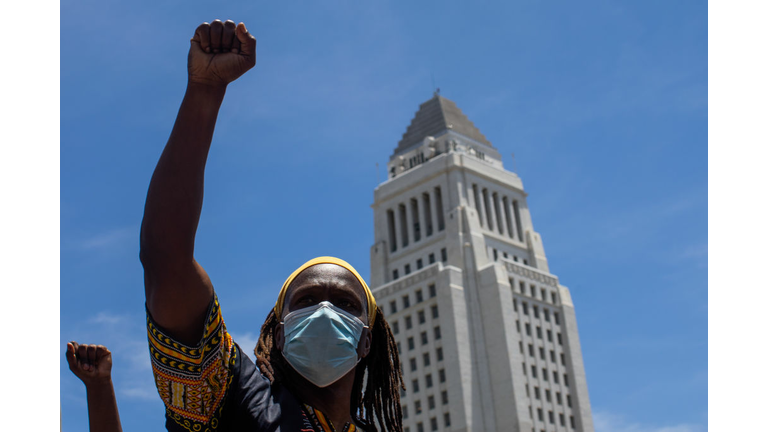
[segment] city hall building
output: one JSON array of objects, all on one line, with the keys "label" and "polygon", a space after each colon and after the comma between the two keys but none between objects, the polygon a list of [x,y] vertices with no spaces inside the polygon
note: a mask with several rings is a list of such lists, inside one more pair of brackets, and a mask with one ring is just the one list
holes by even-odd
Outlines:
[{"label": "city hall building", "polygon": [[521,178],[504,168],[499,152],[453,102],[437,94],[421,105],[389,160],[388,178],[375,189],[373,206],[375,242],[371,248],[371,288],[389,323],[397,340],[406,388],[401,399],[405,432],[594,431],[574,308],[569,290],[551,274],[540,235],[534,229]]}]

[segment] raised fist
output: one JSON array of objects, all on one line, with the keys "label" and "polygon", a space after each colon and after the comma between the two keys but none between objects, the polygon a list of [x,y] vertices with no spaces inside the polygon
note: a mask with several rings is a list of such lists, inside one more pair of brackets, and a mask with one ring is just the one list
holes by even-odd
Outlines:
[{"label": "raised fist", "polygon": [[69,365],[70,370],[88,386],[95,383],[101,383],[111,381],[111,376],[112,360],[111,353],[105,346],[99,345],[81,345],[74,341],[67,344],[66,358]]},{"label": "raised fist", "polygon": [[204,23],[198,26],[192,39],[188,59],[188,74],[190,83],[195,83],[223,87],[235,80],[255,65],[256,59],[256,39],[247,30],[243,23],[236,25],[231,19],[223,23],[219,20],[215,20],[211,23]]}]

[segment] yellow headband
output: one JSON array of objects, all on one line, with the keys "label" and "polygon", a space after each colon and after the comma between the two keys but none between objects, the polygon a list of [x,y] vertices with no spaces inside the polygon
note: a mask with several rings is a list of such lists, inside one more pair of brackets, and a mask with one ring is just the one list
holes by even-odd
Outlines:
[{"label": "yellow headband", "polygon": [[377,306],[374,298],[367,284],[355,269],[348,263],[338,258],[326,256],[315,258],[305,263],[293,272],[284,283],[279,294],[274,310],[277,319],[280,320],[287,290],[292,281],[304,270],[316,264],[334,264],[343,267],[352,273],[362,285],[366,294],[369,326],[373,325],[375,319]]}]

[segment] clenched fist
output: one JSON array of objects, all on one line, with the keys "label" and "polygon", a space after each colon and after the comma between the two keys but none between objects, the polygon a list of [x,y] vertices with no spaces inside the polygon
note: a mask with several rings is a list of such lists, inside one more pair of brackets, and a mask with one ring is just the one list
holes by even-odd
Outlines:
[{"label": "clenched fist", "polygon": [[225,87],[231,82],[235,80],[255,65],[256,59],[256,39],[247,30],[243,23],[236,25],[231,19],[223,23],[219,20],[215,20],[211,23],[204,23],[198,26],[192,39],[188,59],[188,70],[189,82],[220,87]]},{"label": "clenched fist", "polygon": [[101,345],[81,345],[76,342],[71,342],[67,344],[66,358],[68,362],[70,370],[87,385],[111,382],[111,375],[112,361],[111,352],[105,347]]}]

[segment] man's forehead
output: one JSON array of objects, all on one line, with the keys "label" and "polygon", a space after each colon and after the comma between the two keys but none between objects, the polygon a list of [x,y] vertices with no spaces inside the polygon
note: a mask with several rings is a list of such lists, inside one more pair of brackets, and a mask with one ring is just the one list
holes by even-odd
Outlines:
[{"label": "man's forehead", "polygon": [[287,294],[290,295],[296,288],[311,285],[333,288],[344,289],[350,289],[364,299],[366,297],[365,292],[360,282],[351,271],[341,266],[329,263],[324,263],[311,266],[299,273],[289,286]]}]

